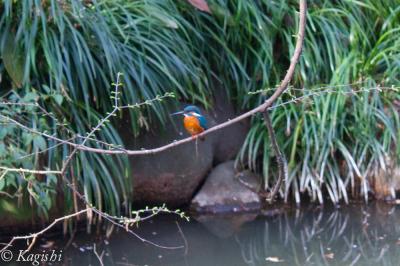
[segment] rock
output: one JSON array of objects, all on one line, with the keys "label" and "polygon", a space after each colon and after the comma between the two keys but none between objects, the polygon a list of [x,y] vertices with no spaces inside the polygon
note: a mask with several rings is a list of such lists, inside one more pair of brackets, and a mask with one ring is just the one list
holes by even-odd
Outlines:
[{"label": "rock", "polygon": [[[235,172],[234,165],[234,161],[229,161],[218,165],[215,169],[214,168],[201,189],[194,198],[191,204],[191,209],[196,212],[206,213],[237,212],[259,210],[261,206],[260,200],[258,194],[243,184],[238,179],[239,175]],[[240,178],[251,186],[257,187],[261,179],[248,171],[240,173]]]},{"label": "rock", "polygon": [[[154,155],[134,156],[130,157],[130,162],[132,167],[133,191],[134,202],[156,205],[166,203],[168,207],[181,205],[189,202],[197,188],[202,182],[211,168],[213,163],[213,136],[211,135],[206,137],[204,141],[200,140],[181,145]],[[184,134],[184,130],[182,125],[174,126],[171,122],[166,128],[162,135],[148,133],[132,140],[129,144],[129,149],[153,148],[165,145]]]}]

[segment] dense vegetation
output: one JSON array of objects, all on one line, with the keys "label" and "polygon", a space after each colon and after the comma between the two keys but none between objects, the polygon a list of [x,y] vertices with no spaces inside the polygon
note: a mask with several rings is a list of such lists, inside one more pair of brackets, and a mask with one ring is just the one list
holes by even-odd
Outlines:
[{"label": "dense vegetation", "polygon": [[[214,86],[223,86],[240,110],[258,105],[268,95],[268,91],[254,94],[249,92],[275,87],[283,76],[294,48],[297,18],[298,1],[260,0],[256,1],[234,0],[209,0],[211,14],[198,11],[186,1],[159,0],[141,1],[116,0],[78,1],[1,0],[0,9],[0,92],[3,100],[24,103],[20,107],[1,105],[1,114],[15,117],[26,125],[68,139],[75,133],[83,135],[113,106],[110,97],[111,84],[119,71],[124,73],[123,103],[132,104],[170,92],[176,93],[177,99],[193,102],[212,108],[211,98]],[[340,93],[327,93],[296,104],[287,105],[273,110],[273,122],[290,165],[290,178],[284,190],[285,199],[291,195],[299,202],[300,192],[306,192],[315,200],[322,201],[324,191],[335,202],[348,198],[348,192],[367,194],[369,187],[367,176],[378,168],[385,167],[387,155],[398,157],[394,146],[399,137],[398,114],[393,104],[398,97],[398,93],[371,91],[348,96]],[[400,85],[400,0],[372,0],[362,1],[340,0],[310,0],[307,34],[303,54],[292,83],[295,88],[306,87],[303,91],[292,90],[281,101],[328,86],[336,90],[347,91],[352,88]],[[71,179],[77,179],[89,199],[114,215],[121,211],[121,204],[130,209],[130,187],[128,158],[103,156],[98,154],[80,153],[70,173]],[[31,168],[49,167],[56,170],[69,147],[63,146],[49,152],[37,153],[56,143],[26,132],[3,120],[0,130],[0,156],[3,166]],[[270,183],[274,181],[273,160],[266,131],[259,117],[255,117],[240,158],[242,163],[263,173]],[[50,208],[58,181],[53,175],[40,178],[9,173],[0,178],[0,190],[23,192],[25,187],[44,213]],[[169,119],[166,105],[156,102],[145,108],[130,110],[131,128],[137,135],[151,123],[165,123]],[[119,134],[111,123],[96,136],[109,143],[122,144]],[[46,115],[36,107],[25,103],[38,103],[51,113]],[[72,206],[71,196],[67,191],[66,198],[68,206]],[[99,145],[93,141],[88,145]]]}]

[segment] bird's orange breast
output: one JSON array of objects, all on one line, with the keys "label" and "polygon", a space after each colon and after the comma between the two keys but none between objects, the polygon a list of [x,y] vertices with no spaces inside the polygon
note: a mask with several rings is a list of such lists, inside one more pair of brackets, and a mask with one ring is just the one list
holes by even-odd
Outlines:
[{"label": "bird's orange breast", "polygon": [[196,135],[204,131],[204,130],[200,125],[199,121],[196,117],[192,116],[185,116],[184,119],[184,126],[187,131],[192,135]]}]

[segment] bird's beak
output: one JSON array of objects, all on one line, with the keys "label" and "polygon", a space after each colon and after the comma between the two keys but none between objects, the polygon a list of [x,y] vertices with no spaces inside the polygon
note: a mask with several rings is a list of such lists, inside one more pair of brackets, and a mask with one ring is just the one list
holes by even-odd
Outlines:
[{"label": "bird's beak", "polygon": [[177,112],[170,114],[172,116],[182,114],[184,113],[184,111],[180,111],[178,112]]}]

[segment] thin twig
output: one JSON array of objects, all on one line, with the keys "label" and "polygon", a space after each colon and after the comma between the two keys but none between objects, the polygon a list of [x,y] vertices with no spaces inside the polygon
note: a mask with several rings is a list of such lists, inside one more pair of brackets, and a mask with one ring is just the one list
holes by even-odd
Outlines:
[{"label": "thin twig", "polygon": [[184,241],[185,250],[184,255],[187,256],[189,248],[188,242],[177,220],[176,223],[176,224],[178,228],[179,233],[181,234],[182,238]]},{"label": "thin twig", "polygon": [[21,168],[11,168],[0,166],[0,169],[9,172],[16,172],[23,173],[38,174],[42,175],[51,174],[61,174],[61,171],[49,170],[33,170]]},{"label": "thin twig", "polygon": [[268,133],[271,141],[272,147],[275,153],[276,158],[278,167],[278,180],[271,192],[268,199],[266,200],[272,203],[274,199],[281,186],[283,180],[287,180],[288,176],[288,170],[287,163],[286,159],[284,155],[281,151],[277,142],[275,133],[272,124],[268,111],[267,109],[263,114]]},{"label": "thin twig", "polygon": [[93,249],[94,253],[96,256],[101,266],[104,266],[103,257],[105,253],[103,249],[100,255],[99,255],[96,249],[96,245],[94,242]]},{"label": "thin twig", "polygon": [[22,194],[18,193],[18,192],[14,194],[13,195],[9,193],[4,191],[0,191],[0,195],[3,195],[8,197],[12,199],[18,197],[22,196]]},{"label": "thin twig", "polygon": [[[85,209],[78,212],[61,217],[56,219],[50,224],[46,227],[40,231],[33,234],[22,236],[14,236],[9,243],[6,244],[4,248],[0,250],[0,254],[2,252],[11,246],[17,240],[28,240],[32,239],[31,243],[35,242],[37,237],[45,233],[58,223],[65,220],[78,216],[88,211],[88,209]],[[32,249],[32,244],[31,244],[27,250],[25,251],[29,251],[31,247]]]},{"label": "thin twig", "polygon": [[[31,156],[36,156],[36,155],[44,153],[49,151],[55,149],[60,146],[64,144],[62,143],[57,143],[47,148],[40,151],[36,151],[29,154],[24,155],[16,159],[17,160],[21,160]],[[69,142],[73,141],[76,137],[72,137],[67,140]]]}]

